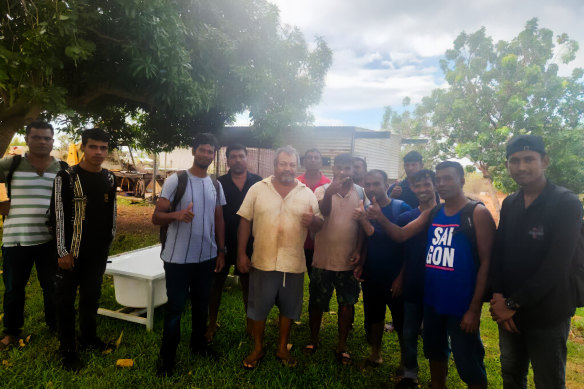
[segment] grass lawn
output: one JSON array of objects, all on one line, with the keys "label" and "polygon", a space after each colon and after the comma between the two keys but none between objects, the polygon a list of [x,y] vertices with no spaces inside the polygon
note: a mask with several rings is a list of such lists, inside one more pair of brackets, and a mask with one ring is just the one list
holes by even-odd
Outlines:
[{"label": "grass lawn", "polygon": [[[294,326],[291,341],[294,345],[293,352],[301,364],[295,369],[283,368],[274,357],[277,334],[277,308],[272,311],[266,327],[267,354],[256,370],[250,372],[241,369],[241,362],[250,349],[251,342],[244,334],[245,316],[239,287],[228,282],[223,298],[219,319],[221,326],[216,335],[214,346],[221,356],[218,362],[190,355],[188,348],[190,329],[190,306],[188,306],[182,321],[182,340],[177,354],[178,367],[174,378],[158,378],[154,368],[160,345],[163,322],[163,307],[156,310],[154,331],[147,332],[144,326],[101,316],[98,317],[98,335],[104,339],[114,341],[123,333],[122,341],[118,349],[107,355],[90,352],[80,354],[88,366],[78,374],[66,372],[61,368],[57,351],[58,343],[54,335],[48,332],[44,324],[41,292],[34,271],[27,290],[25,326],[21,337],[25,340],[30,335],[29,342],[0,355],[0,387],[81,387],[85,388],[152,387],[167,387],[174,386],[183,388],[228,387],[392,387],[392,378],[399,366],[399,354],[396,333],[384,334],[383,346],[385,363],[377,369],[360,369],[360,363],[368,355],[363,328],[363,308],[361,300],[357,305],[354,329],[350,336],[349,347],[355,363],[349,367],[342,367],[335,362],[333,354],[336,338],[336,300],[331,301],[332,313],[324,315],[324,326],[321,332],[321,346],[313,357],[305,357],[300,350],[309,338],[307,310],[308,282],[305,283],[304,310],[300,324]],[[568,368],[568,388],[584,388],[584,309],[579,309],[574,319],[569,343]],[[482,336],[486,349],[485,359],[490,387],[501,388],[497,329],[484,306],[481,326]],[[150,245],[156,243],[157,237],[154,229],[121,230],[112,249],[116,253]],[[117,309],[112,278],[105,276],[101,307]],[[421,341],[419,345],[420,380],[423,387],[428,387],[429,379],[428,362],[422,357]],[[464,388],[451,359],[448,388]],[[134,361],[133,368],[116,368],[116,360],[128,357]],[[125,202],[121,207],[145,207],[144,215],[152,212],[143,205],[129,205]],[[0,284],[0,295],[4,284]]]}]

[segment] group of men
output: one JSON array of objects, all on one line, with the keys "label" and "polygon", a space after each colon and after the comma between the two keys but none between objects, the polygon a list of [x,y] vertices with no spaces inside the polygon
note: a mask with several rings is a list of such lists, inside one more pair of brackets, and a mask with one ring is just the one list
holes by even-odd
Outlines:
[{"label": "group of men", "polygon": [[[508,172],[521,189],[504,200],[498,229],[487,207],[464,196],[464,170],[458,162],[444,161],[433,171],[424,169],[421,154],[412,151],[404,157],[405,179],[390,186],[386,172],[368,169],[365,160],[344,153],[334,157],[332,182],[321,173],[322,157],[318,149],[307,150],[303,158],[304,174],[296,176],[301,158],[290,145],[275,150],[274,175],[263,179],[247,170],[247,151],[244,145],[230,145],[226,152],[229,172],[215,180],[206,173],[220,145],[212,134],[203,133],[194,140],[192,167],[167,178],[151,220],[164,228],[161,256],[164,263],[168,301],[165,310],[163,337],[156,369],[160,375],[173,374],[180,337],[180,320],[188,297],[192,302],[191,352],[208,357],[217,357],[210,343],[216,333],[221,291],[232,264],[241,281],[248,333],[253,339],[252,351],[243,361],[243,368],[255,369],[266,353],[263,340],[266,319],[274,304],[279,308],[279,334],[276,355],[283,365],[293,367],[298,363],[289,350],[290,329],[302,312],[305,271],[310,278],[308,313],[311,338],[301,349],[308,356],[318,352],[323,313],[327,311],[334,290],[338,301],[338,340],[334,353],[340,364],[353,363],[346,341],[353,326],[356,305],[362,288],[365,332],[372,351],[364,363],[374,367],[383,363],[381,349],[386,311],[389,307],[400,345],[402,374],[401,387],[418,386],[418,336],[423,326],[424,355],[429,359],[432,388],[445,388],[450,351],[462,380],[471,388],[486,388],[487,379],[479,330],[482,302],[489,301],[491,314],[498,325],[504,388],[526,388],[529,363],[533,366],[535,386],[543,388],[565,388],[566,343],[575,306],[570,297],[570,268],[582,222],[582,205],[574,194],[546,180],[545,171],[549,161],[542,138],[525,134],[511,139],[506,146]],[[27,127],[28,152],[15,168],[11,158],[0,161],[0,181],[10,186],[3,245],[5,335],[0,344],[3,349],[16,341],[23,324],[24,288],[35,263],[45,298],[45,317],[49,328],[58,330],[64,366],[75,371],[83,366],[76,351],[73,302],[79,286],[80,346],[101,348],[105,345],[95,334],[95,316],[107,254],[115,229],[115,180],[101,165],[107,153],[107,135],[99,129],[86,130],[83,135],[84,161],[69,169],[50,157],[53,131],[49,124],[36,122]]]}]

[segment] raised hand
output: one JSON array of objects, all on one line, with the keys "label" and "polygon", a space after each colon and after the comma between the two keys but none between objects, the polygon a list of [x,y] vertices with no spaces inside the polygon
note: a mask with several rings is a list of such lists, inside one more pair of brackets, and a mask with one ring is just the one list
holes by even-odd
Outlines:
[{"label": "raised hand", "polygon": [[393,198],[398,198],[401,196],[402,192],[402,187],[398,184],[396,184],[393,188],[391,194],[390,192],[390,197]]},{"label": "raised hand", "polygon": [[177,221],[186,222],[184,223],[189,223],[193,220],[194,216],[194,214],[192,211],[193,206],[193,202],[190,202],[188,206],[184,209],[175,212],[175,217]]},{"label": "raised hand", "polygon": [[352,215],[353,220],[358,220],[365,215],[364,203],[362,199],[361,201],[360,199],[359,206],[354,209]]},{"label": "raised hand", "polygon": [[383,217],[383,214],[381,208],[377,202],[377,201],[374,195],[371,199],[371,205],[366,209],[367,218],[373,220],[377,220],[382,217]]}]

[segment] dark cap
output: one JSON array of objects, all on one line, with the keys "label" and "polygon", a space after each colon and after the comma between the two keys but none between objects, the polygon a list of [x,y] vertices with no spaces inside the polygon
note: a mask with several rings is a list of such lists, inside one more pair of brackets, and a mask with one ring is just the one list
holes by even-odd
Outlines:
[{"label": "dark cap", "polygon": [[507,144],[506,149],[506,154],[507,158],[514,153],[521,151],[534,151],[539,153],[543,156],[546,155],[545,146],[542,137],[534,135],[518,135],[510,140]]}]

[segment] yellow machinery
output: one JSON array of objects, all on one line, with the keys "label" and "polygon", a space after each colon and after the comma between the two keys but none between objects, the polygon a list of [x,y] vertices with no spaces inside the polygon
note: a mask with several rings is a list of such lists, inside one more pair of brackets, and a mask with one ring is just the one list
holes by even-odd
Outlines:
[{"label": "yellow machinery", "polygon": [[69,146],[68,152],[67,161],[66,161],[70,166],[78,164],[83,158],[84,153],[81,150],[81,143],[77,144],[71,143]]}]

